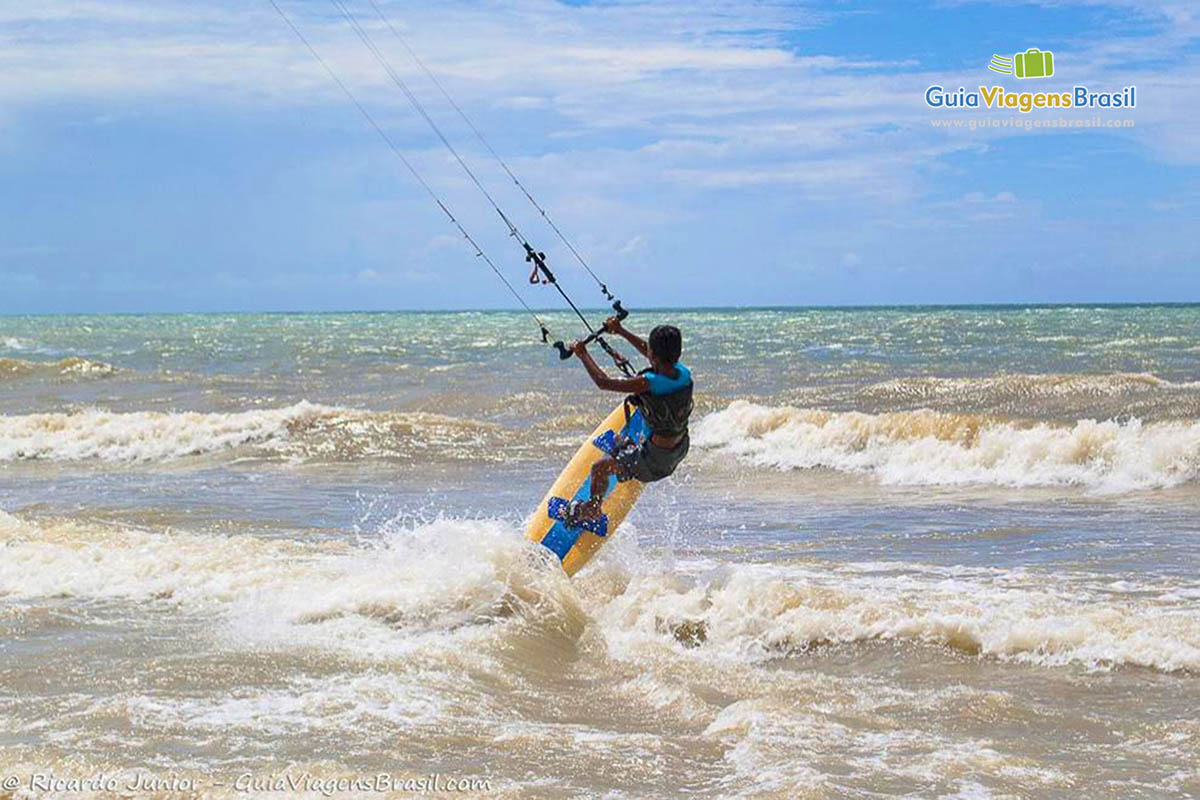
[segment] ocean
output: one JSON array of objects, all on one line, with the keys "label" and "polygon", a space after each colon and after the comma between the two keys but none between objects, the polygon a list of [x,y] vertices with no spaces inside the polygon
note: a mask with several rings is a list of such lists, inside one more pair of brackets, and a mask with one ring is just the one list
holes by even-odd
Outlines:
[{"label": "ocean", "polygon": [[[0,780],[0,796],[110,796],[111,780],[239,798],[302,782],[312,796],[386,796],[364,781],[472,781],[460,797],[951,797],[1174,798],[1200,795],[1200,305],[677,310],[634,312],[630,328],[676,323],[698,386],[690,455],[673,479],[649,486],[628,521],[592,564],[571,580],[523,538],[523,522],[580,442],[618,398],[595,391],[579,365],[540,345],[528,317],[508,312],[0,317]],[[571,318],[552,312],[550,327],[569,336]]]}]

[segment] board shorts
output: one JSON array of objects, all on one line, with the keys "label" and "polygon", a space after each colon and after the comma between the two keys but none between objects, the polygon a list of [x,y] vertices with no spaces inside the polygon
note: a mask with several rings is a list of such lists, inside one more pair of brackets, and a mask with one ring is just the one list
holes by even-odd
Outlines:
[{"label": "board shorts", "polygon": [[647,439],[642,443],[626,438],[616,449],[615,458],[618,466],[617,477],[619,482],[635,479],[644,483],[649,483],[661,480],[671,475],[686,456],[690,447],[690,437],[685,433],[682,439],[673,448],[664,448]]}]

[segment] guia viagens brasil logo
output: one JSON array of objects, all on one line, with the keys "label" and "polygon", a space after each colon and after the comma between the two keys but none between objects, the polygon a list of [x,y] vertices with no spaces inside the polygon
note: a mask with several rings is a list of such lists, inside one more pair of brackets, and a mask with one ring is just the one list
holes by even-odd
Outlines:
[{"label": "guia viagens brasil logo", "polygon": [[[1094,91],[1087,86],[1075,85],[1066,91],[1011,92],[1000,86],[979,86],[977,90],[967,90],[964,86],[948,92],[942,85],[930,85],[925,92],[925,102],[931,108],[964,109],[1013,110],[1027,114],[1036,109],[1136,108],[1136,86],[1128,86],[1116,91]],[[1052,77],[1055,73],[1055,60],[1052,52],[1034,47],[1010,56],[993,55],[988,65],[988,70],[1020,79],[1039,79]]]},{"label": "guia viagens brasil logo", "polygon": [[989,67],[994,72],[1014,75],[1018,78],[1032,78],[1049,77],[1054,74],[1053,52],[1030,48],[1024,53],[1017,53],[1012,58],[993,54]]}]

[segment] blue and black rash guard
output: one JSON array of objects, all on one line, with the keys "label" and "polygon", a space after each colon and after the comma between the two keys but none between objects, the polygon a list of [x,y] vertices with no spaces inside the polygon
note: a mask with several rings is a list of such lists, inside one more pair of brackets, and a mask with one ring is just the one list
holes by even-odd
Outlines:
[{"label": "blue and black rash guard", "polygon": [[690,370],[680,362],[675,364],[676,377],[672,378],[649,369],[643,370],[640,375],[646,378],[650,391],[634,396],[633,402],[640,407],[652,433],[671,438],[680,438],[688,433],[688,420],[693,409],[693,383]]}]

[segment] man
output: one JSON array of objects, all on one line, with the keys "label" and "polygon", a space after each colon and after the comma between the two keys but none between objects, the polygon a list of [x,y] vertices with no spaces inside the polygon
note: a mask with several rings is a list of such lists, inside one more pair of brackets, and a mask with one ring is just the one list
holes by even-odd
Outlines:
[{"label": "man", "polygon": [[579,359],[598,388],[631,395],[630,401],[640,407],[651,435],[641,443],[619,436],[612,456],[606,455],[594,464],[591,473],[591,496],[588,501],[572,503],[567,512],[568,521],[572,523],[600,518],[604,494],[613,475],[620,481],[634,479],[647,483],[660,480],[672,474],[689,451],[688,420],[693,408],[693,382],[689,369],[679,362],[683,339],[678,328],[667,325],[656,326],[651,332],[648,341],[626,330],[615,316],[605,321],[605,331],[621,336],[650,361],[651,366],[632,378],[611,378],[599,367],[582,342],[572,343],[571,350]]}]

